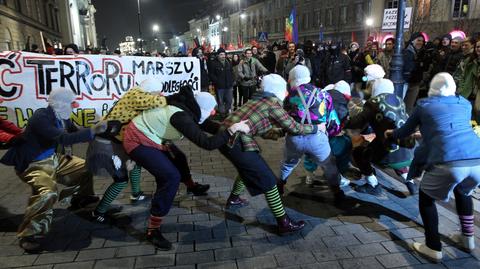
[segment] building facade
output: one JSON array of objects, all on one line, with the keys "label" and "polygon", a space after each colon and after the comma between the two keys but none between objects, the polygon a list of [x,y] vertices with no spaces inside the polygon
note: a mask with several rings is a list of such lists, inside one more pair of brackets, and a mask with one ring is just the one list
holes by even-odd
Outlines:
[{"label": "building facade", "polygon": [[62,10],[61,23],[61,31],[64,35],[64,41],[67,43],[74,43],[78,45],[80,49],[84,49],[88,47],[93,48],[99,47],[96,29],[95,18],[96,9],[91,2],[91,0],[59,0],[59,5]]}]

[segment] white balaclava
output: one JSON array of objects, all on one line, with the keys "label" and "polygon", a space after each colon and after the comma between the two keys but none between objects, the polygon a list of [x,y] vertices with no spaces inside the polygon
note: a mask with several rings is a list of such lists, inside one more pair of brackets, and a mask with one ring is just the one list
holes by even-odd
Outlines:
[{"label": "white balaclava", "polygon": [[70,118],[72,111],[73,111],[72,104],[75,100],[75,95],[72,90],[65,88],[59,88],[51,90],[48,101],[49,106],[53,109],[57,117],[62,120],[66,120]]},{"label": "white balaclava", "polygon": [[328,91],[335,89],[335,84],[327,84],[329,85],[325,86],[323,90]]},{"label": "white balaclava", "polygon": [[385,75],[386,74],[382,66],[381,66],[377,64],[371,64],[373,65],[368,65],[364,70],[365,75],[362,79],[367,82],[373,80],[383,78]]},{"label": "white balaclava", "polygon": [[147,92],[160,92],[162,88],[162,83],[160,80],[151,78],[150,78],[143,80],[139,85],[139,87],[143,90]]},{"label": "white balaclava", "polygon": [[301,65],[296,65],[289,73],[289,82],[291,87],[295,88],[301,85],[307,84],[311,81],[311,77],[309,69],[305,66]]},{"label": "white balaclava", "polygon": [[394,92],[394,85],[392,81],[388,79],[380,78],[381,79],[376,79],[373,83],[371,96],[374,97],[378,96],[378,95],[386,93],[391,94],[395,93]]},{"label": "white balaclava", "polygon": [[351,96],[351,90],[350,86],[346,81],[342,80],[340,80],[335,84],[334,89],[340,92],[341,93],[345,96]]},{"label": "white balaclava", "polygon": [[261,84],[261,89],[265,92],[271,93],[275,95],[278,99],[283,102],[287,95],[287,82],[280,75],[276,74],[271,74],[263,77]]},{"label": "white balaclava", "polygon": [[456,92],[456,86],[455,82],[453,78],[450,74],[445,72],[441,72],[441,73],[436,74],[433,78],[430,83],[430,87],[428,93],[428,97],[435,96],[454,96]]},{"label": "white balaclava", "polygon": [[201,114],[199,122],[199,124],[201,124],[208,118],[209,118],[213,110],[214,110],[217,105],[217,103],[214,96],[207,92],[200,92],[195,95],[195,99],[200,108]]}]

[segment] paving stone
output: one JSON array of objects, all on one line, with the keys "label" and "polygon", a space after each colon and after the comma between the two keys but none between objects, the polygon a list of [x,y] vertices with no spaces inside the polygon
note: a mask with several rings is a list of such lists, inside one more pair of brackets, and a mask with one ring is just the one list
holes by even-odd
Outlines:
[{"label": "paving stone", "polygon": [[275,259],[273,255],[270,255],[266,256],[258,256],[250,258],[237,259],[237,264],[239,269],[258,269],[273,268],[277,268],[277,264]]},{"label": "paving stone", "polygon": [[317,261],[321,262],[335,260],[350,258],[353,258],[352,254],[345,248],[343,247],[341,248],[329,248],[319,249],[312,251],[312,252],[315,257]]},{"label": "paving stone", "polygon": [[256,244],[251,246],[253,250],[255,256],[272,255],[270,254],[285,253],[293,250],[287,245],[278,245],[270,243],[261,244],[260,242],[260,244]]},{"label": "paving stone", "polygon": [[178,215],[178,221],[179,223],[186,222],[206,221],[210,220],[209,219],[209,215],[205,213],[201,214]]},{"label": "paving stone", "polygon": [[414,256],[407,252],[402,252],[404,253],[397,253],[384,255],[380,255],[376,257],[379,262],[384,266],[387,268],[390,268],[402,266],[408,266],[412,265],[421,264],[420,263]]},{"label": "paving stone", "polygon": [[443,269],[448,268],[441,264],[418,264],[420,265],[415,265],[411,266],[401,267],[401,269]]},{"label": "paving stone", "polygon": [[344,269],[370,269],[385,268],[373,257],[365,257],[363,258],[358,258],[341,260],[339,261],[341,265]]},{"label": "paving stone", "polygon": [[361,233],[355,234],[355,237],[364,244],[380,242],[392,240],[388,233],[384,232],[369,232],[367,233]]},{"label": "paving stone", "polygon": [[287,253],[280,254],[276,254],[274,255],[276,259],[279,266],[302,265],[303,265],[316,262],[315,257],[309,252],[292,252],[287,255],[285,254]]},{"label": "paving stone", "polygon": [[362,245],[350,246],[347,247],[350,252],[356,257],[363,257],[379,255],[388,253],[388,252],[381,244],[377,243],[373,243],[371,244],[366,244]]},{"label": "paving stone", "polygon": [[40,254],[38,258],[35,262],[36,265],[47,264],[65,263],[74,261],[78,253],[76,251],[74,252],[66,252],[48,253],[44,253]]},{"label": "paving stone", "polygon": [[113,258],[115,255],[116,249],[114,248],[102,248],[104,249],[100,249],[84,250],[80,251],[76,259],[74,260],[78,261],[95,260],[100,259],[104,259]]},{"label": "paving stone", "polygon": [[348,234],[346,235],[334,236],[321,238],[325,245],[330,248],[337,247],[342,247],[354,245],[357,245],[361,243],[357,238],[355,238],[353,234]]},{"label": "paving stone", "polygon": [[97,261],[94,268],[97,269],[105,269],[110,268],[114,269],[119,268],[126,268],[124,269],[134,268],[135,260],[135,258],[124,258],[118,259],[120,258],[116,258],[114,259],[104,259]]},{"label": "paving stone", "polygon": [[93,268],[95,263],[94,261],[88,261],[84,262],[80,262],[68,263],[56,264],[54,267],[54,269],[86,269]]},{"label": "paving stone", "polygon": [[360,216],[338,216],[338,219],[346,224],[356,224],[373,222],[373,219],[369,217],[365,216]]},{"label": "paving stone", "polygon": [[301,269],[316,269],[320,268],[337,269],[342,269],[341,265],[336,261],[329,261],[327,262],[323,262],[306,265],[301,265]]},{"label": "paving stone", "polygon": [[38,266],[34,266],[22,267],[22,269],[52,269],[54,265],[36,265]]},{"label": "paving stone", "polygon": [[231,238],[232,244],[234,247],[247,245],[260,244],[264,244],[268,243],[267,237],[263,234],[257,234],[253,235],[248,235],[232,236]]},{"label": "paving stone", "polygon": [[10,236],[0,236],[0,245],[8,245],[13,244],[16,240],[17,242],[17,237],[14,235]]},{"label": "paving stone", "polygon": [[472,257],[472,255],[457,248],[456,247],[446,246],[447,247],[443,247],[442,249],[445,255],[446,253],[447,255],[447,257],[444,256],[444,258],[453,259],[459,259],[468,258]]},{"label": "paving stone", "polygon": [[394,241],[389,241],[381,242],[381,243],[389,252],[393,253],[410,251],[410,249],[407,242],[405,241],[398,240]]},{"label": "paving stone", "polygon": [[149,245],[130,246],[128,247],[121,247],[117,249],[116,257],[127,257],[136,256],[151,255],[156,253],[155,248],[154,246],[149,244]]},{"label": "paving stone", "polygon": [[299,240],[291,242],[289,244],[293,251],[312,251],[326,248],[325,244],[321,241],[319,240],[315,241],[311,240],[312,241],[302,240]]},{"label": "paving stone", "polygon": [[0,268],[12,267],[16,267],[27,266],[33,265],[34,261],[37,259],[38,255],[23,255],[21,256],[12,256],[0,257]]},{"label": "paving stone", "polygon": [[207,250],[209,251],[204,251],[189,253],[185,253],[177,254],[176,257],[176,264],[179,265],[197,264],[202,263],[206,263],[213,262],[214,260],[214,254],[212,250]]},{"label": "paving stone", "polygon": [[414,228],[405,228],[403,229],[399,229],[391,230],[390,232],[402,240],[419,237],[423,237],[424,235],[423,231],[420,231]]},{"label": "paving stone", "polygon": [[15,244],[16,245],[0,245],[0,256],[16,256],[21,255],[25,252],[24,251],[19,245]]},{"label": "paving stone", "polygon": [[202,230],[202,231],[182,232],[178,233],[178,237],[180,242],[185,241],[192,241],[199,240],[203,241],[204,240],[208,240],[212,239],[212,234],[211,230]]},{"label": "paving stone", "polygon": [[162,266],[173,266],[175,263],[175,255],[173,254],[161,254],[157,255],[145,256],[137,257],[136,261],[135,268],[145,268]]},{"label": "paving stone", "polygon": [[240,258],[246,258],[251,257],[253,256],[253,252],[250,246],[241,246],[239,247],[216,249],[215,252],[215,258],[217,261],[226,260],[230,260]]},{"label": "paving stone", "polygon": [[220,261],[222,262],[217,262],[198,264],[197,267],[199,269],[237,269],[237,266],[235,261]]},{"label": "paving stone", "polygon": [[195,244],[195,250],[198,251],[214,249],[226,248],[230,248],[231,246],[230,240],[220,239],[214,239],[212,240],[200,241]]},{"label": "paving stone", "polygon": [[480,268],[480,261],[474,258],[468,258],[466,259],[461,259],[449,261],[444,262],[447,268],[452,269],[457,269],[476,268]]},{"label": "paving stone", "polygon": [[358,224],[348,224],[346,225],[341,225],[332,227],[336,234],[341,235],[359,233],[365,233],[366,231],[366,230],[362,225]]}]

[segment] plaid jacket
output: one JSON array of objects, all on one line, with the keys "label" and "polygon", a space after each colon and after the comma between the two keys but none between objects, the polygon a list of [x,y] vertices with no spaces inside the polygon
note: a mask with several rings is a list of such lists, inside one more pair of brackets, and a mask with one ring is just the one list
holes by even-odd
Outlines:
[{"label": "plaid jacket", "polygon": [[316,133],[318,129],[316,125],[301,124],[295,121],[283,108],[278,98],[275,97],[266,93],[255,94],[252,99],[230,115],[224,122],[224,126],[227,128],[233,124],[247,119],[251,132],[248,134],[242,134],[238,133],[230,140],[229,145],[232,146],[236,141],[236,139],[241,139],[243,151],[260,151],[259,146],[253,137],[263,135],[273,128],[281,128],[284,132],[295,135],[300,135]]}]

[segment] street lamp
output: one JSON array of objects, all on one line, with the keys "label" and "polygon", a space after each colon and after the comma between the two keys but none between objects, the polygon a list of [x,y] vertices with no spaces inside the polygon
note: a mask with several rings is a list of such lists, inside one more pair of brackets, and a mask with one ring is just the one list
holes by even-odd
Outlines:
[{"label": "street lamp", "polygon": [[241,13],[240,16],[241,19],[245,19],[247,15],[245,13]]},{"label": "street lamp", "polygon": [[154,24],[152,27],[152,31],[156,33],[157,32],[160,30],[160,26],[158,24]]},{"label": "street lamp", "polygon": [[374,22],[372,18],[370,18],[370,17],[366,19],[365,23],[368,29],[368,33],[367,38],[370,36],[371,32],[371,27],[372,27]]},{"label": "street lamp", "polygon": [[227,32],[228,31],[228,27],[225,26],[222,30],[223,32]]},{"label": "street lamp", "polygon": [[[137,6],[138,28],[140,40],[142,38],[141,23],[141,13],[140,4],[140,0],[137,0]],[[142,43],[140,43],[140,47],[143,52]]]},{"label": "street lamp", "polygon": [[200,33],[201,30],[198,28],[196,29],[197,33]]},{"label": "street lamp", "polygon": [[216,20],[220,20],[221,18],[222,17],[218,14],[215,16]]}]

